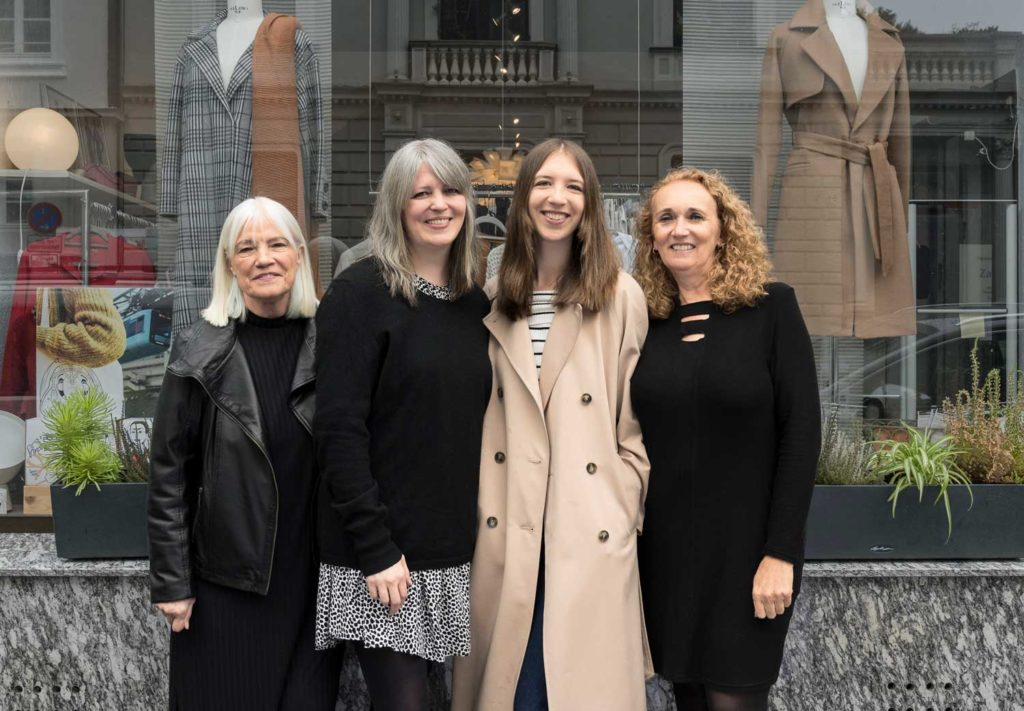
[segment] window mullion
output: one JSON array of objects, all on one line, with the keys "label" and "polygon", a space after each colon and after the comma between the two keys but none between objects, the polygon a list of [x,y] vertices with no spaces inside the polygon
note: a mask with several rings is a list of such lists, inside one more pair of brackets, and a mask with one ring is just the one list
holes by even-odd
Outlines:
[{"label": "window mullion", "polygon": [[14,0],[14,54],[19,55],[24,53],[24,0]]}]

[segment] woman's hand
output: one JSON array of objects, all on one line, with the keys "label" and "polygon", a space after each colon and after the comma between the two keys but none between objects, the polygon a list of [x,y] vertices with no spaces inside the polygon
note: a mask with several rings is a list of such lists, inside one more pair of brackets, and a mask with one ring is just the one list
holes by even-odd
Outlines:
[{"label": "woman's hand", "polygon": [[793,584],[793,563],[769,556],[764,556],[754,576],[752,593],[755,617],[759,619],[772,619],[784,613],[786,608],[792,604]]},{"label": "woman's hand", "polygon": [[192,597],[183,600],[168,602],[156,603],[155,605],[160,612],[164,615],[170,625],[172,632],[180,632],[189,628],[191,614],[196,598]]},{"label": "woman's hand", "polygon": [[370,597],[387,606],[391,615],[396,615],[408,596],[408,592],[411,585],[411,578],[404,555],[403,555],[397,563],[382,571],[366,577],[366,581]]}]

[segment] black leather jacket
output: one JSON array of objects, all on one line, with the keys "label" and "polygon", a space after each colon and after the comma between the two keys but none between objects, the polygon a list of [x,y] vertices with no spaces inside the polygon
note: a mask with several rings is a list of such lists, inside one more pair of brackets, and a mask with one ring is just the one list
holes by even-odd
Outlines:
[{"label": "black leather jacket", "polygon": [[[266,595],[269,586],[277,528],[278,487],[262,433],[259,404],[242,348],[236,339],[234,321],[221,329],[201,320],[176,336],[161,391],[152,433],[148,518],[151,600],[157,603],[194,597],[193,577],[234,588]],[[304,427],[311,432],[314,407],[314,364],[315,324],[310,318],[293,378],[289,405]]]}]

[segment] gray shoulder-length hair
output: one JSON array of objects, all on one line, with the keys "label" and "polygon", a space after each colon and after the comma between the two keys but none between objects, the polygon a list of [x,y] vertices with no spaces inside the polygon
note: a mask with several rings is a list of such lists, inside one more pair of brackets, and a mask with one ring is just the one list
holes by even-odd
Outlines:
[{"label": "gray shoulder-length hair", "polygon": [[237,281],[230,268],[230,261],[233,256],[237,240],[250,222],[261,219],[266,220],[298,250],[299,257],[296,267],[297,271],[291,292],[286,317],[291,318],[311,317],[315,315],[317,304],[315,289],[310,266],[306,258],[305,241],[298,223],[289,210],[279,202],[265,197],[255,197],[243,201],[233,208],[226,218],[221,231],[212,274],[212,297],[209,305],[200,315],[213,326],[224,327],[230,319],[244,320],[246,311],[243,295]]},{"label": "gray shoulder-length hair", "polygon": [[463,226],[451,247],[449,258],[449,288],[455,298],[465,294],[474,286],[473,278],[477,263],[477,244],[475,236],[475,201],[468,169],[451,145],[436,139],[422,139],[408,142],[396,151],[385,168],[379,186],[379,192],[366,231],[373,253],[380,265],[383,278],[393,296],[402,296],[411,304],[416,304],[415,274],[412,267],[410,251],[402,221],[402,214],[411,195],[415,178],[422,165],[427,165],[442,183],[459,191],[466,198],[467,208]]}]

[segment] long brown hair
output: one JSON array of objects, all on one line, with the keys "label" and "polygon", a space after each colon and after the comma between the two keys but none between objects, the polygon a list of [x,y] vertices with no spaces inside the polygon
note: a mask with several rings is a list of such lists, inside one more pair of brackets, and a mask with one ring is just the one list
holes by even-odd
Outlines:
[{"label": "long brown hair", "polygon": [[653,198],[661,188],[676,181],[693,181],[703,186],[715,201],[720,225],[721,249],[717,250],[708,278],[708,287],[712,301],[728,314],[742,306],[752,306],[766,294],[765,285],[769,282],[772,267],[762,235],[747,204],[736,194],[720,174],[691,168],[680,168],[671,171],[651,188],[638,214],[636,230],[636,255],[634,275],[645,294],[649,313],[654,318],[667,318],[675,306],[679,291],[675,279],[654,250],[652,217]]},{"label": "long brown hair", "polygon": [[594,312],[600,311],[612,298],[620,263],[606,226],[600,196],[599,180],[591,159],[579,145],[568,140],[553,138],[536,145],[524,158],[514,187],[503,256],[498,275],[497,308],[512,321],[529,315],[531,298],[537,275],[537,236],[528,211],[529,196],[537,174],[546,160],[556,152],[563,151],[573,158],[583,178],[584,205],[581,221],[573,237],[570,263],[559,279],[555,305],[577,303]]}]

